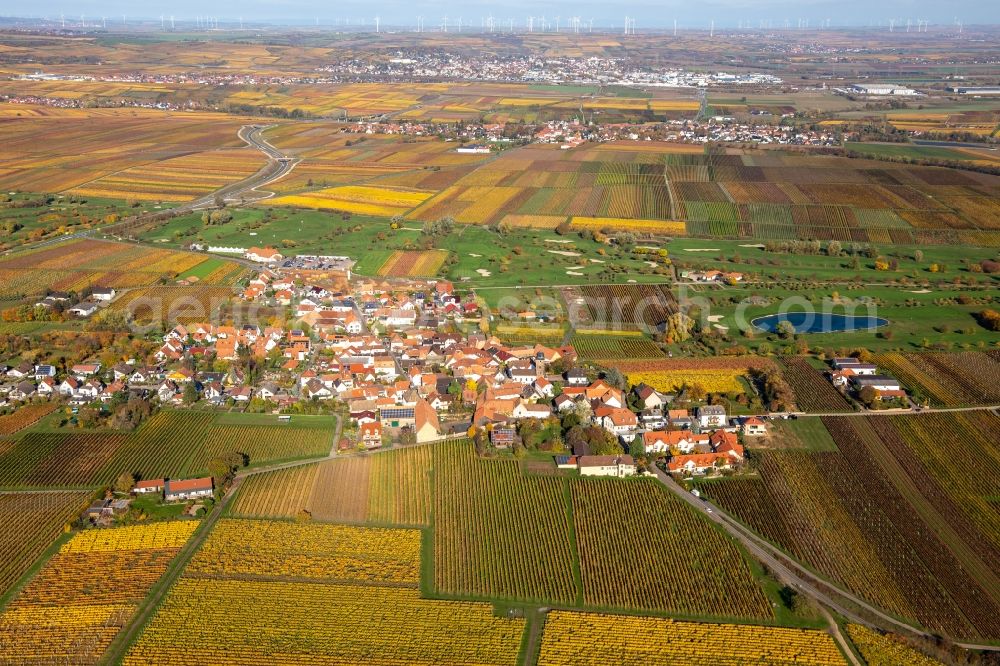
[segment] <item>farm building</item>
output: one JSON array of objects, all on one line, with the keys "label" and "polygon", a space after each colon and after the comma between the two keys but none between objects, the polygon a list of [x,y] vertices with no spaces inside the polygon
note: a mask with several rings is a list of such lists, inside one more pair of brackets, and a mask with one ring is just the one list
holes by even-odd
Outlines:
[{"label": "farm building", "polygon": [[555,461],[558,469],[570,469],[575,470],[579,468],[579,458],[576,456],[556,456]]},{"label": "farm building", "polygon": [[96,303],[90,302],[83,302],[69,309],[70,314],[80,317],[88,317],[92,315],[96,312],[98,307]]},{"label": "farm building", "polygon": [[164,489],[165,499],[169,501],[190,499],[211,496],[215,490],[212,477],[204,477],[202,478],[183,480],[166,480],[164,484]]},{"label": "farm building", "polygon": [[849,370],[855,375],[873,375],[877,373],[877,365],[869,363],[864,363],[853,357],[835,358],[832,362],[832,366],[835,370],[842,371]]},{"label": "farm building", "polygon": [[165,481],[162,479],[157,479],[143,480],[136,483],[133,489],[134,494],[142,494],[159,493],[164,490]]},{"label": "farm building", "polygon": [[888,95],[899,96],[912,96],[920,94],[915,90],[894,84],[882,83],[874,84],[853,84],[849,87],[851,91],[859,94],[884,96]]},{"label": "farm building", "polygon": [[882,375],[870,375],[868,376],[857,376],[852,379],[853,384],[859,389],[870,386],[880,392],[901,390],[901,384],[894,378]]},{"label": "farm building", "polygon": [[1000,86],[971,87],[967,86],[959,86],[957,87],[949,87],[948,91],[953,93],[965,95],[1000,95]]},{"label": "farm building", "polygon": [[265,248],[251,247],[246,251],[245,256],[249,260],[261,263],[278,263],[284,258],[279,252],[272,248]]}]

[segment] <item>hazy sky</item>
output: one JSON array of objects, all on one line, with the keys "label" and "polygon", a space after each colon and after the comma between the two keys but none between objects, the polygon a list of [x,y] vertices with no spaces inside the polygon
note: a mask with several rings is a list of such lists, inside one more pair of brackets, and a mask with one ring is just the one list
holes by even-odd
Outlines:
[{"label": "hazy sky", "polygon": [[383,24],[414,24],[418,15],[423,15],[425,26],[439,25],[446,14],[453,23],[461,16],[465,25],[479,26],[482,17],[489,15],[523,25],[528,15],[546,16],[552,23],[558,14],[564,27],[568,17],[578,16],[585,22],[593,17],[595,25],[623,25],[625,15],[636,17],[639,27],[669,26],[676,19],[682,27],[705,27],[713,18],[717,27],[736,25],[741,21],[758,25],[761,20],[769,20],[776,26],[789,22],[795,27],[801,19],[809,19],[812,26],[829,19],[832,25],[862,25],[886,23],[890,19],[925,19],[940,24],[953,24],[956,18],[965,23],[1000,23],[1000,0],[782,0],[631,0],[603,2],[592,0],[510,0],[493,2],[488,0],[417,0],[413,2],[402,0],[146,0],[139,2],[124,0],[42,0],[25,4],[0,0],[0,16],[58,16],[62,13],[77,20],[80,15],[116,17],[120,21],[122,15],[155,17],[162,13],[179,20],[212,14],[222,19],[306,21],[330,25],[350,19],[354,22],[380,15]]}]

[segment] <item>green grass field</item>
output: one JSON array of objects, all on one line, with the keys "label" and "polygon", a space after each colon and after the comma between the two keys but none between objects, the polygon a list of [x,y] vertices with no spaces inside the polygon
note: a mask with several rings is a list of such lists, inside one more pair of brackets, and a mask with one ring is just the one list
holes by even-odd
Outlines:
[{"label": "green grass field", "polygon": [[907,144],[892,144],[847,142],[844,147],[848,150],[861,153],[867,156],[938,160],[976,161],[976,157],[971,154],[945,147],[929,146],[922,146]]},{"label": "green grass field", "polygon": [[0,202],[0,246],[12,247],[25,242],[34,242],[66,233],[72,233],[105,225],[111,220],[108,216],[122,217],[142,211],[153,211],[153,204],[148,204],[134,209],[123,200],[59,195],[4,193]]},{"label": "green grass field", "polygon": [[816,417],[801,417],[797,419],[772,421],[772,426],[776,436],[782,437],[787,442],[797,442],[805,449],[816,452],[825,451],[838,451],[836,444],[820,418]]},{"label": "green grass field", "polygon": [[[897,271],[877,271],[874,259],[860,256],[858,269],[852,268],[851,256],[830,257],[823,253],[816,255],[789,254],[766,251],[753,242],[728,240],[683,238],[673,240],[668,247],[674,261],[679,267],[686,266],[696,269],[715,269],[758,274],[767,279],[778,280],[790,279],[811,280],[848,281],[859,275],[865,283],[896,281],[905,276],[918,282],[922,280],[951,280],[958,276],[966,277],[975,276],[988,283],[992,279],[982,274],[972,274],[965,267],[966,262],[976,263],[989,259],[996,259],[1000,253],[999,249],[949,245],[919,246],[893,245],[874,245],[879,255],[898,262]],[[933,274],[930,270],[932,263],[946,269]],[[916,261],[917,251],[922,254],[922,260]],[[845,252],[851,244],[842,242]]]},{"label": "green grass field", "polygon": [[[849,290],[832,286],[792,290],[773,285],[762,287],[739,287],[712,289],[697,292],[694,296],[701,299],[706,314],[722,317],[712,322],[727,327],[737,343],[753,347],[764,343],[774,348],[788,343],[761,331],[755,331],[752,340],[741,337],[738,330],[756,317],[777,312],[789,302],[788,311],[811,309],[820,312],[824,311],[823,298],[830,298],[836,290],[842,299],[859,299],[863,297],[875,299],[874,315],[888,319],[890,324],[875,331],[870,330],[834,333],[813,333],[800,336],[811,348],[837,349],[862,347],[874,350],[897,350],[916,351],[934,344],[943,343],[956,349],[986,347],[991,348],[1000,344],[1000,333],[988,331],[977,324],[973,314],[983,309],[983,305],[974,303],[962,304],[956,300],[964,295],[976,299],[993,298],[996,290],[966,292],[952,289],[929,289],[927,293],[913,293],[922,290],[914,287],[865,286]],[[830,312],[860,315],[869,314],[862,304],[852,310],[851,304],[843,303],[833,307]],[[767,303],[749,301],[764,297]]]},{"label": "green grass field", "polygon": [[[585,284],[599,282],[663,282],[667,277],[654,271],[644,262],[611,246],[585,239],[575,234],[561,237],[549,231],[518,228],[503,236],[493,230],[476,226],[459,226],[450,235],[433,239],[433,247],[451,251],[456,261],[449,269],[449,278],[467,286],[507,287],[521,285]],[[345,221],[341,216],[322,211],[285,209],[234,209],[232,222],[206,226],[198,213],[180,217],[143,234],[142,241],[158,245],[180,247],[196,242],[211,245],[244,247],[269,245],[278,248],[284,254],[345,254],[358,260],[354,270],[359,275],[374,276],[393,250],[421,249],[425,242],[418,223],[405,223],[401,229],[391,230],[389,220],[355,215]]]}]

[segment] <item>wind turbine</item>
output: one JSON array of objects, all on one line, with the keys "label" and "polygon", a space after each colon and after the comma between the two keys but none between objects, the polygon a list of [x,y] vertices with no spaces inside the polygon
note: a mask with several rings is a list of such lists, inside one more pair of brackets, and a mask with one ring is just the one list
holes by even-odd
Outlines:
[{"label": "wind turbine", "polygon": [[171,30],[173,31],[175,27],[174,21],[174,17],[172,14],[170,17],[171,26]]},{"label": "wind turbine", "polygon": [[711,20],[710,29],[710,38],[714,38],[714,19]]},{"label": "wind turbine", "polygon": [[446,16],[442,17],[442,31],[446,33],[448,32],[448,18],[449,17]]},{"label": "wind turbine", "polygon": [[380,33],[380,16],[376,15],[378,16],[375,16],[375,21],[376,33]]}]

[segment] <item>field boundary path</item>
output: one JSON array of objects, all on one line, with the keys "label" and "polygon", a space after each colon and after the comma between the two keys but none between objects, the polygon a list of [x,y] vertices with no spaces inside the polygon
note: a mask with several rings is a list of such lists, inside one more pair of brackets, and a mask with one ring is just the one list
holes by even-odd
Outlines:
[{"label": "field boundary path", "polygon": [[953,407],[922,407],[918,410],[914,408],[906,409],[897,409],[875,410],[865,409],[861,411],[824,413],[818,412],[773,412],[768,414],[769,418],[776,419],[781,419],[787,415],[798,418],[809,417],[838,417],[843,416],[847,417],[870,416],[893,416],[929,413],[988,411],[995,411],[1000,410],[1000,405],[985,405],[981,406]]},{"label": "field boundary path", "polygon": [[[665,487],[698,512],[719,526],[728,534],[735,539],[755,558],[776,574],[782,581],[826,607],[851,621],[880,630],[906,634],[927,640],[935,640],[933,635],[898,619],[873,606],[859,597],[820,577],[756,534],[715,505],[692,495],[666,473],[654,466],[655,476]],[[956,646],[971,650],[1000,651],[1000,646],[976,644],[951,641]]]},{"label": "field boundary path", "polygon": [[853,666],[865,666],[858,658],[850,642],[845,639],[839,625],[827,608],[820,606],[820,609],[828,624],[829,632],[844,654],[846,659]]}]

